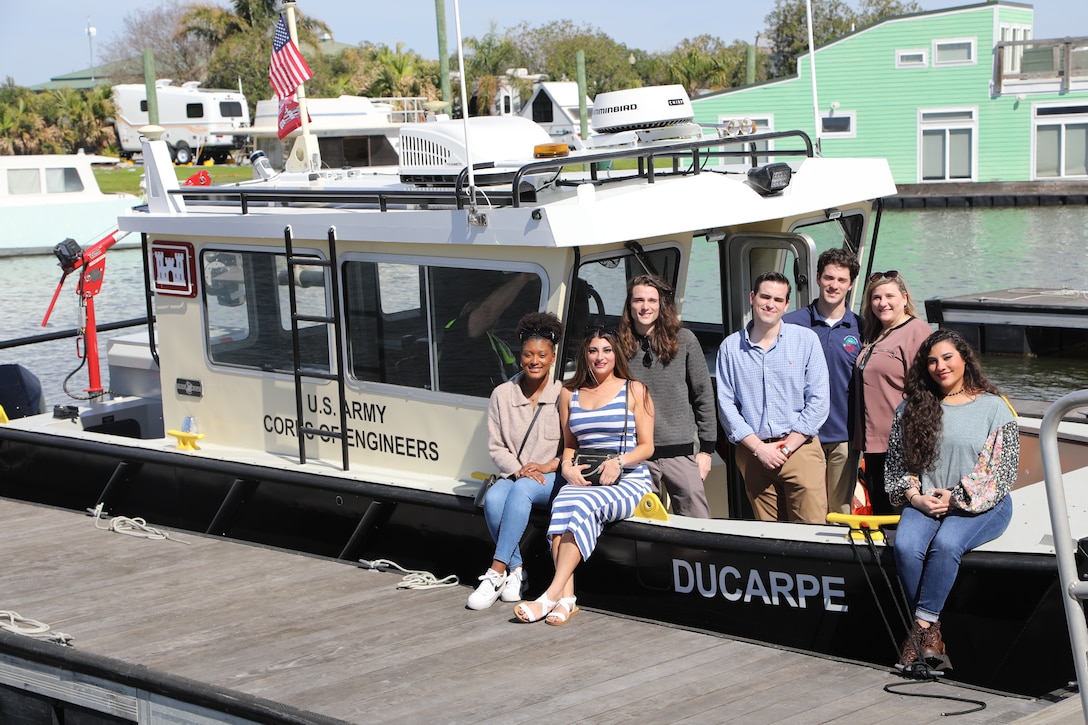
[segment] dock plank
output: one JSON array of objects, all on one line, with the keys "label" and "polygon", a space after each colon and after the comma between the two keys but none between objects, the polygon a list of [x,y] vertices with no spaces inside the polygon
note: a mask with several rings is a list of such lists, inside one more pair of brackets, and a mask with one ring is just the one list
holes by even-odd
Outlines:
[{"label": "dock plank", "polygon": [[[884,684],[905,682],[890,671],[587,610],[563,627],[518,623],[509,604],[499,603],[483,613],[464,608],[469,587],[409,591],[396,589],[399,575],[363,570],[346,563],[183,532],[172,533],[180,541],[148,541],[96,529],[92,518],[80,514],[0,499],[0,546],[7,556],[0,577],[0,607],[46,622],[74,637],[74,646],[83,651],[348,722],[404,721],[506,723],[549,721],[621,723],[721,722],[738,719],[761,723],[857,722],[892,723],[943,722],[941,712],[962,709],[958,703],[897,696],[883,691]],[[1065,707],[1062,718],[1050,703],[932,682],[924,690],[986,701],[986,710],[957,718],[958,723],[1011,722],[1021,718],[1050,716],[1049,722],[1082,722],[1080,710]]]}]

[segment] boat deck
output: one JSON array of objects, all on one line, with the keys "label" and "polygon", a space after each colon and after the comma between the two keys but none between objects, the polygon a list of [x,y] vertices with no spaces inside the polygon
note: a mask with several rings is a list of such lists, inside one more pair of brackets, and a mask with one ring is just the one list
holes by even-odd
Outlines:
[{"label": "boat deck", "polygon": [[[183,532],[170,541],[142,539],[96,529],[94,519],[80,514],[0,499],[0,545],[7,556],[0,580],[0,607],[49,624],[74,638],[69,648],[0,631],[0,684],[30,684],[45,693],[66,692],[131,720],[169,715],[181,721],[244,722],[299,723],[413,721],[442,722],[520,722],[534,720],[584,722],[723,722],[735,719],[764,723],[855,722],[907,723],[944,722],[941,714],[970,708],[962,703],[900,696],[882,691],[886,684],[907,682],[889,671],[586,610],[566,627],[517,624],[505,603],[479,613],[463,608],[468,587],[398,591],[400,575],[366,570],[339,562]],[[939,683],[910,684],[906,690],[984,700],[987,709],[957,718],[958,723],[1027,722],[1083,722],[1076,697],[1057,704]],[[0,687],[0,713],[12,714],[20,699]]]}]

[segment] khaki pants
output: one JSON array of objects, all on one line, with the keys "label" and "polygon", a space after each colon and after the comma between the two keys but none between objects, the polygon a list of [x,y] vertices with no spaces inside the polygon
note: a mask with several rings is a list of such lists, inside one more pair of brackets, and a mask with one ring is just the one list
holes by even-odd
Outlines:
[{"label": "khaki pants", "polygon": [[852,510],[852,501],[857,479],[857,470],[859,463],[860,453],[851,449],[848,441],[837,443],[823,443],[822,447],[826,461],[826,479],[828,506],[828,512],[850,514]]},{"label": "khaki pants", "polygon": [[826,464],[823,449],[815,436],[810,442],[798,448],[780,468],[775,470],[767,470],[745,446],[736,446],[736,461],[744,480],[747,494],[757,519],[765,521],[783,521],[821,523],[826,522],[827,506],[827,492],[825,478]]}]

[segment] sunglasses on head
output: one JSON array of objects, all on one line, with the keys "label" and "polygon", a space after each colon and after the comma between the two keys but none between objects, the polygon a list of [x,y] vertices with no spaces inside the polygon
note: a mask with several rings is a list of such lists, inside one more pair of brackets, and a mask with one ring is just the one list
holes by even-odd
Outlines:
[{"label": "sunglasses on head", "polygon": [[642,361],[643,367],[650,368],[652,364],[652,360],[650,342],[647,337],[641,337],[639,342],[644,353]]},{"label": "sunglasses on head", "polygon": [[549,341],[553,343],[557,342],[557,335],[553,330],[537,327],[532,327],[520,331],[519,337],[522,342],[532,338],[541,338]]},{"label": "sunglasses on head", "polygon": [[591,339],[595,337],[600,337],[602,338],[615,336],[617,328],[597,325],[585,328],[584,339]]},{"label": "sunglasses on head", "polygon": [[898,271],[894,270],[888,270],[890,271],[875,273],[870,276],[869,281],[870,284],[882,279],[895,280],[899,275]]}]

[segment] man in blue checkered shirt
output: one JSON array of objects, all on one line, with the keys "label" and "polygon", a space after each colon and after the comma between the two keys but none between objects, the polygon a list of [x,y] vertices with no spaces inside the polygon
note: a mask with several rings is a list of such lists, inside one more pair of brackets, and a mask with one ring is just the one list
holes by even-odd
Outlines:
[{"label": "man in blue checkered shirt", "polygon": [[781,322],[790,300],[791,287],[788,279],[779,272],[766,272],[756,277],[750,297],[754,318],[745,328],[727,337],[720,346],[717,362],[717,394],[720,420],[730,441],[736,445],[736,460],[757,519],[819,523],[825,521],[827,510],[824,453],[816,435],[829,413],[829,379],[827,365],[817,335],[808,328]]}]

